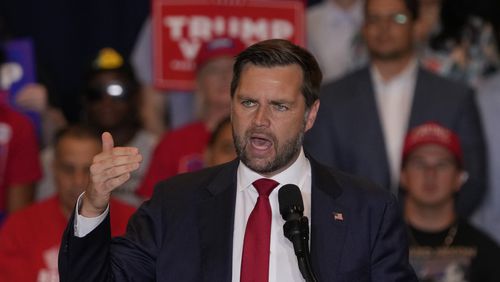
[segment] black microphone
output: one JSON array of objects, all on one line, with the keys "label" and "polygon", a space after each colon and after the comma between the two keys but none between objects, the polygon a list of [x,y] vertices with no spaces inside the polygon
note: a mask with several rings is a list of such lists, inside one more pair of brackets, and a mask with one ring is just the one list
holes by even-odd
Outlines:
[{"label": "black microphone", "polygon": [[314,274],[311,266],[308,239],[309,241],[309,226],[307,217],[303,216],[304,206],[300,190],[295,184],[286,184],[279,189],[278,196],[280,212],[284,220],[286,221],[283,227],[285,237],[289,239],[292,242],[295,254],[297,257],[299,269],[304,279],[308,282],[316,282],[317,280]]}]

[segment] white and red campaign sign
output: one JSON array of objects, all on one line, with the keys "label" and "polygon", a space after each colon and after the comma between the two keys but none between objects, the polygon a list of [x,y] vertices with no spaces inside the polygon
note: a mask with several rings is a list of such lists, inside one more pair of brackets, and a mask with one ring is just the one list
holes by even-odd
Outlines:
[{"label": "white and red campaign sign", "polygon": [[202,43],[217,37],[227,37],[238,38],[247,45],[270,38],[280,38],[289,40],[299,45],[304,45],[304,9],[302,1],[290,0],[250,0],[246,1],[210,0],[153,0],[153,10],[154,82],[156,87],[163,89],[176,90],[192,90],[194,83],[194,61],[200,49]]}]

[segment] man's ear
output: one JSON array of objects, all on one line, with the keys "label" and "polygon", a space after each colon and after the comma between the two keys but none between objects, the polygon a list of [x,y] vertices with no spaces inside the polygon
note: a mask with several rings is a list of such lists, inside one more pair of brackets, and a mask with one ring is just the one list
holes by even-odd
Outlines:
[{"label": "man's ear", "polygon": [[314,124],[319,109],[320,103],[319,99],[317,100],[316,100],[310,108],[306,118],[306,124],[305,131],[308,131]]}]

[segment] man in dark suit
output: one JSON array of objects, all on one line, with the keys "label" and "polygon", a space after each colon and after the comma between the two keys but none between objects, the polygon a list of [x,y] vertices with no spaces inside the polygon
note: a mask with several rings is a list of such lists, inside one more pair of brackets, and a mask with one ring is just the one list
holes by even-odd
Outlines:
[{"label": "man in dark suit", "polygon": [[416,0],[367,0],[365,4],[365,21],[362,32],[371,58],[370,65],[324,87],[321,92],[321,105],[315,125],[307,134],[305,144],[306,149],[321,162],[344,171],[365,177],[398,194],[400,159],[403,139],[407,131],[417,125],[430,121],[436,121],[457,132],[464,147],[466,168],[469,178],[460,192],[458,200],[458,211],[463,216],[469,216],[480,203],[486,189],[486,168],[484,140],[477,108],[472,91],[464,85],[452,82],[419,68],[415,54],[413,38],[414,24],[417,17],[418,6]]},{"label": "man in dark suit", "polygon": [[110,192],[129,178],[129,172],[137,168],[141,158],[136,149],[114,147],[110,133],[103,133],[103,152],[97,155],[91,168],[92,182],[78,201],[76,211],[64,235],[59,257],[60,281],[155,281],[304,281],[298,268],[292,243],[283,236],[283,220],[279,213],[278,190],[286,183],[297,185],[304,200],[304,214],[311,219],[311,265],[319,281],[417,281],[409,264],[406,234],[395,197],[388,192],[356,178],[320,165],[302,150],[303,134],[312,127],[319,107],[318,94],[322,76],[317,63],[309,52],[287,41],[275,39],[261,42],[248,48],[237,56],[231,88],[232,104],[231,111],[233,131],[238,158],[231,162],[197,172],[176,176],[158,184],[151,199],[142,205],[130,221],[125,237],[110,240],[109,221],[111,211],[107,208]]}]

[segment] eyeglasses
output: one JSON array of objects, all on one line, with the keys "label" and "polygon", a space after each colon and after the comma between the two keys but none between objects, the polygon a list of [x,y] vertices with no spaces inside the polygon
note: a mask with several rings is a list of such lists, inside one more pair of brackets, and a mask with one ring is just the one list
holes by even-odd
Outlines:
[{"label": "eyeglasses", "polygon": [[403,25],[407,23],[409,19],[409,18],[406,14],[402,13],[391,13],[393,14],[388,14],[384,15],[380,14],[368,14],[366,18],[366,23],[368,24],[377,25],[383,22],[390,21],[390,23],[393,23],[399,25]]}]

